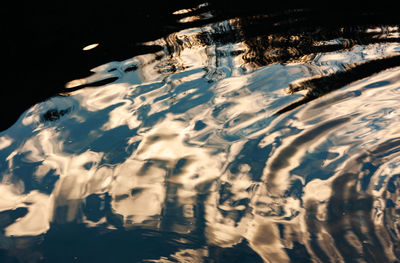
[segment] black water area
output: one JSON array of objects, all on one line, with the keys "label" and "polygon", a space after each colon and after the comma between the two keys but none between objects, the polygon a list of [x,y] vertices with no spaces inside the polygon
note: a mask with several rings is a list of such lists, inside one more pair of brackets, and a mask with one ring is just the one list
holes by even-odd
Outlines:
[{"label": "black water area", "polygon": [[344,7],[342,2],[332,6],[321,6],[218,1],[177,1],[135,4],[96,2],[61,2],[51,5],[36,3],[7,3],[1,7],[3,30],[2,47],[6,69],[2,77],[0,151],[0,262],[370,262],[400,262],[400,19],[396,8],[391,5]]}]

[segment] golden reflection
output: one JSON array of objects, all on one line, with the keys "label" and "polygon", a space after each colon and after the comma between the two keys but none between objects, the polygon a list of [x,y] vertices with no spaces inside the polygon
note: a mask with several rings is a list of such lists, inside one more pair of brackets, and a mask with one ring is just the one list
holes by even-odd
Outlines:
[{"label": "golden reflection", "polygon": [[318,220],[323,221],[327,220],[327,203],[332,193],[332,184],[328,181],[324,181],[319,179],[315,179],[307,184],[304,189],[304,193],[303,200],[306,203],[312,202],[314,204],[319,204],[314,212],[316,214],[314,215]]},{"label": "golden reflection", "polygon": [[[208,243],[222,247],[232,247],[242,241],[245,234],[248,230],[248,225],[252,222],[251,215],[246,214],[239,222],[233,218],[224,215],[224,211],[228,216],[232,210],[233,214],[238,210],[243,210],[240,206],[231,207],[229,202],[220,204],[220,196],[217,191],[210,192],[210,194],[205,206],[205,219],[207,220],[206,235]],[[234,188],[232,190],[233,197],[237,202],[245,198],[250,194],[245,191],[252,183],[246,175],[246,171],[244,171],[242,175],[235,180]],[[228,174],[224,174],[221,178],[222,181],[228,180]]]},{"label": "golden reflection", "polygon": [[347,121],[346,117],[345,119],[332,122],[332,124],[328,123],[323,123],[318,125],[312,129],[304,129],[306,131],[294,136],[286,136],[285,140],[277,151],[273,153],[266,166],[263,172],[263,178],[270,186],[268,190],[272,195],[282,195],[287,190],[290,183],[290,172],[296,167],[298,167],[309,149],[316,147],[325,140],[317,135],[320,133],[324,132],[324,136],[328,136],[333,133],[342,125]]},{"label": "golden reflection", "polygon": [[110,186],[109,191],[113,198],[112,206],[116,213],[124,216],[124,223],[128,226],[131,224],[141,223],[152,218],[152,217],[161,215],[161,211],[165,196],[165,190],[164,185],[165,181],[166,171],[160,167],[155,167],[156,163],[147,169],[143,169],[149,164],[143,161],[129,159],[116,167],[114,173],[116,177]]},{"label": "golden reflection", "polygon": [[179,23],[185,23],[194,22],[200,20],[204,20],[212,18],[213,16],[212,12],[206,12],[199,15],[185,17],[178,20]]},{"label": "golden reflection", "polygon": [[0,150],[2,150],[6,148],[12,144],[13,140],[13,139],[7,136],[3,136],[1,137],[0,138]]},{"label": "golden reflection", "polygon": [[272,221],[256,216],[255,220],[253,222],[249,228],[249,232],[245,235],[249,241],[251,247],[262,257],[264,261],[269,262],[291,262],[285,250],[283,245],[280,240],[279,230],[276,224]]},{"label": "golden reflection", "polygon": [[125,103],[125,104],[121,106],[116,108],[109,113],[109,120],[108,122],[104,124],[102,128],[105,130],[110,130],[120,126],[127,125],[130,129],[134,129],[140,127],[141,123],[142,122],[137,119],[137,116],[132,116],[132,105],[129,103]]},{"label": "golden reflection", "polygon": [[164,263],[180,262],[187,263],[191,262],[196,263],[201,263],[206,261],[208,257],[208,251],[205,247],[200,249],[182,249],[169,256],[168,258],[164,257],[161,258],[157,260],[150,259],[145,262]]},{"label": "golden reflection", "polygon": [[106,81],[110,79],[117,78],[119,73],[114,71],[110,73],[110,72],[105,71],[107,72],[100,72],[102,73],[97,72],[85,78],[73,80],[68,82],[65,84],[65,88],[69,89],[73,89],[74,88],[95,85],[95,83],[101,83],[102,81]]},{"label": "golden reflection", "polygon": [[[186,126],[182,122],[171,119],[172,116],[166,118],[164,121],[158,124],[150,131],[144,130],[142,142],[139,145],[134,157],[135,159],[144,160],[166,160],[168,167],[173,168],[179,160],[184,160],[184,166],[177,172],[168,177],[168,181],[181,184],[186,188],[192,189],[196,185],[207,181],[212,180],[220,175],[221,163],[224,159],[224,154],[213,154],[212,149],[193,147],[189,146],[184,142],[190,127]],[[202,175],[196,178],[195,174]]]},{"label": "golden reflection", "polygon": [[204,3],[202,3],[197,6],[193,8],[185,9],[181,9],[173,12],[174,15],[180,15],[189,13],[197,10],[208,6],[210,4],[206,2]]},{"label": "golden reflection", "polygon": [[26,197],[22,195],[21,194],[21,185],[18,190],[18,186],[6,184],[2,183],[1,185],[0,183],[0,189],[3,194],[1,195],[0,200],[0,210],[3,211],[16,208],[19,205],[24,202],[22,200]]},{"label": "golden reflection", "polygon": [[[105,109],[105,108],[118,103],[124,102],[124,97],[131,87],[127,84],[111,84],[100,90],[81,90],[77,92],[75,96],[79,99],[82,106],[88,110],[93,112]],[[126,102],[129,102],[128,99]]]},{"label": "golden reflection", "polygon": [[50,216],[50,200],[48,195],[41,193],[37,191],[33,191],[24,197],[24,203],[32,203],[32,205],[29,205],[28,214],[5,229],[5,236],[35,236],[46,232],[50,228],[49,222]]},{"label": "golden reflection", "polygon": [[68,89],[74,88],[85,84],[87,83],[87,80],[85,79],[78,79],[70,81],[64,85]]},{"label": "golden reflection", "polygon": [[172,13],[175,15],[179,15],[188,13],[192,11],[194,9],[183,9],[175,11]]},{"label": "golden reflection", "polygon": [[0,184],[0,191],[2,194],[2,198],[0,198],[0,211],[3,211],[23,207],[28,209],[28,213],[23,217],[6,227],[4,230],[6,236],[35,236],[45,232],[50,228],[49,220],[51,216],[50,213],[50,199],[48,195],[40,193],[39,191],[34,190],[26,194],[22,194],[21,187],[19,189],[12,185],[6,184]]},{"label": "golden reflection", "polygon": [[96,43],[88,45],[83,48],[81,49],[85,51],[86,51],[96,48],[99,44],[100,43]]}]

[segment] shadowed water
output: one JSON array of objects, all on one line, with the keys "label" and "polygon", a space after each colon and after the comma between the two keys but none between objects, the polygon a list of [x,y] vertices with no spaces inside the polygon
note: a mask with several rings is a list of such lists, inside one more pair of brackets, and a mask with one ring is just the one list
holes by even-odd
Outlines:
[{"label": "shadowed water", "polygon": [[255,12],[239,16],[232,9],[229,17],[222,17],[217,8],[205,3],[189,9],[176,10],[173,14],[181,28],[175,32],[142,44],[160,51],[95,66],[87,78],[71,78],[61,93],[29,108],[14,125],[0,134],[0,258],[13,262],[398,262],[400,258],[400,107],[400,32],[395,20],[388,16],[378,22],[374,13],[342,14],[342,20],[330,24],[330,14],[311,9],[291,9]]}]

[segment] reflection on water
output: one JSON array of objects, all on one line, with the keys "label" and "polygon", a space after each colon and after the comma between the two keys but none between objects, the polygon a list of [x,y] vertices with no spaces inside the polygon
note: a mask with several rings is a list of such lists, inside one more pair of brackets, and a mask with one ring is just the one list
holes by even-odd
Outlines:
[{"label": "reflection on water", "polygon": [[[105,64],[92,69],[92,75],[86,78],[72,80],[66,84],[66,92],[34,106],[24,113],[15,125],[0,134],[0,227],[0,258],[31,262],[200,262],[331,262],[352,261],[393,262],[400,259],[400,185],[399,88],[400,78],[399,29],[396,24],[372,25],[359,20],[359,24],[315,25],[311,11],[302,9],[220,20],[206,3],[194,8],[174,11],[179,22],[188,24],[187,28],[143,45],[159,45],[161,51]],[[202,21],[201,26],[190,26],[197,21]]]}]

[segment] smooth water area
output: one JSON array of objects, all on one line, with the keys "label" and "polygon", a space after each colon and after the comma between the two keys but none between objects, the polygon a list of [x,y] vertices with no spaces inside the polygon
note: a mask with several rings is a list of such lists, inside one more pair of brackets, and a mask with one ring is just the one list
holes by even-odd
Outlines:
[{"label": "smooth water area", "polygon": [[207,3],[188,9],[177,10],[173,13],[183,29],[142,45],[159,47],[160,51],[95,66],[87,78],[72,78],[65,86],[66,92],[35,105],[26,111],[12,127],[0,133],[0,257],[6,262],[343,262],[398,262],[400,257],[400,34],[398,25],[367,22],[358,17],[359,24],[320,24],[309,20],[313,15],[311,10],[297,9],[219,19]]}]

